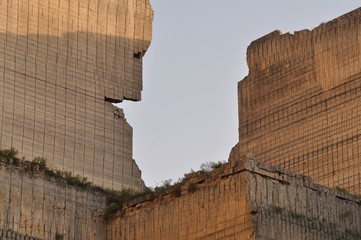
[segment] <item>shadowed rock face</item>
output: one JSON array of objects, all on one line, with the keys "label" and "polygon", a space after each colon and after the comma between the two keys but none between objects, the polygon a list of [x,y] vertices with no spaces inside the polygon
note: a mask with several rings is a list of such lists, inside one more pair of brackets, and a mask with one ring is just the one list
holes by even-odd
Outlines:
[{"label": "shadowed rock face", "polygon": [[108,188],[118,189],[127,188],[142,189],[144,186],[139,169],[132,157],[132,129],[127,122],[121,109],[114,107],[111,103],[124,101],[124,99],[137,101],[141,99],[142,81],[142,58],[149,46],[151,39],[153,12],[148,1],[133,0],[101,1],[96,0],[80,1],[65,1],[52,0],[46,1],[0,1],[0,148],[17,148],[22,156],[29,158],[40,156],[46,157],[49,165],[56,169],[65,170],[86,177],[95,184]]},{"label": "shadowed rock face", "polygon": [[278,30],[253,42],[248,49],[247,56],[249,68],[249,75],[239,83],[239,139],[238,150],[234,149],[233,153],[238,153],[241,158],[251,155],[259,161],[284,167],[294,172],[311,176],[317,183],[332,187],[340,186],[356,193],[360,193],[361,189],[360,181],[361,177],[360,151],[361,141],[361,107],[360,103],[361,75],[361,17],[361,9],[357,9],[320,26],[311,31],[307,30],[300,31],[293,34],[281,34]]}]

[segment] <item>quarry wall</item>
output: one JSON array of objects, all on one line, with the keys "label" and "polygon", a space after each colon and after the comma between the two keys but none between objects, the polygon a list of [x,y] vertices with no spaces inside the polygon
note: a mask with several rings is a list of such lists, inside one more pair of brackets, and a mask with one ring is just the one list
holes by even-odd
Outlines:
[{"label": "quarry wall", "polygon": [[352,195],[342,188],[331,189],[320,185],[314,184],[309,177],[293,174],[280,168],[268,166],[254,161],[249,161],[246,165],[246,180],[248,187],[247,198],[253,208],[251,212],[254,217],[254,226],[256,239],[263,239],[286,240],[293,239],[297,240],[312,239],[361,239],[361,229],[360,225],[361,217],[361,201],[359,196]]},{"label": "quarry wall", "polygon": [[[213,176],[208,174],[192,177],[183,183],[182,187],[181,196],[176,197],[172,189],[153,198],[141,200],[127,210],[124,218],[120,216],[107,224],[107,239],[115,240],[136,239],[158,240],[187,239],[250,239],[253,232],[253,225],[251,216],[245,193],[247,186],[244,174],[225,175],[224,179],[221,179],[222,174],[217,173]],[[189,186],[195,184],[192,191],[189,190]]]},{"label": "quarry wall", "polygon": [[[361,166],[359,162],[361,139],[360,109],[361,83],[361,8],[313,29],[283,34],[277,31],[253,42],[248,49],[247,58],[250,74],[238,84],[239,98],[239,142],[231,151],[229,163],[212,172],[189,173],[179,185],[141,197],[128,204],[125,210],[106,223],[103,216],[107,197],[97,192],[81,189],[36,172],[29,172],[20,166],[0,163],[0,239],[106,239],[110,240],[235,239],[287,240],[292,239],[361,239],[361,202],[359,196],[348,193],[361,194]],[[26,158],[45,157],[50,168],[69,171],[105,188],[122,189],[127,188],[144,189],[140,171],[132,157],[132,129],[125,119],[123,111],[111,104],[125,100],[141,100],[142,58],[150,43],[153,13],[148,1],[134,0],[110,0],[48,1],[10,0],[0,2],[0,149],[14,147]]]},{"label": "quarry wall", "polygon": [[278,31],[271,33],[251,43],[247,51],[247,58],[249,69],[249,75],[239,83],[238,89],[239,95],[239,143],[231,154],[236,159],[252,156],[258,161],[283,167],[293,172],[308,175],[317,183],[331,187],[339,186],[355,193],[361,193],[361,166],[360,162],[361,130],[360,118],[361,72],[360,44],[361,24],[361,9],[357,9],[327,23],[322,24],[311,31],[307,30],[283,34]]},{"label": "quarry wall", "polygon": [[69,171],[84,177],[102,187],[117,189],[127,188],[142,189],[144,185],[139,168],[132,157],[132,129],[125,118],[122,110],[112,106],[111,102],[119,102],[125,99],[140,101],[142,85],[142,58],[150,43],[153,14],[149,1],[133,0],[109,0],[105,1],[93,0],[65,1],[12,0],[0,2],[0,149],[14,147],[20,154],[30,159],[38,156],[47,158],[48,164],[57,169]]},{"label": "quarry wall", "polygon": [[361,190],[360,167],[360,132],[361,60],[360,56],[361,8],[313,29],[284,34],[277,31],[253,42],[248,49],[247,56],[249,75],[239,83],[239,143],[232,149],[229,162],[219,170],[209,173],[196,173],[183,181],[180,194],[176,189],[170,189],[158,195],[141,199],[129,204],[124,215],[120,214],[107,225],[107,239],[117,240],[134,239],[226,239],[296,240],[311,239],[361,239],[361,203],[359,195],[352,195],[348,192],[359,194]]},{"label": "quarry wall", "polygon": [[[267,166],[253,160],[249,160],[233,167],[229,165],[218,171],[207,174],[202,177],[194,178],[185,181],[181,196],[175,197],[171,190],[155,198],[141,199],[137,202],[133,202],[126,212],[124,217],[119,216],[107,225],[107,239],[117,240],[122,239],[213,239],[263,239],[286,240],[293,239],[297,240],[312,239],[359,239],[361,235],[361,203],[359,198],[348,193],[341,189],[337,190],[330,189],[313,183],[309,177],[292,174],[280,168]],[[197,183],[198,190],[190,193],[186,187],[190,182]]]},{"label": "quarry wall", "polygon": [[235,162],[235,165],[227,164],[212,172],[199,172],[188,174],[182,183],[179,193],[175,186],[166,189],[162,192],[144,196],[128,203],[124,213],[120,213],[108,222],[104,221],[104,211],[106,204],[106,198],[103,194],[70,186],[53,178],[47,177],[38,172],[29,172],[21,167],[0,163],[0,184],[4,187],[0,188],[0,239],[25,239],[29,240],[48,239],[105,239],[109,240],[128,239],[140,240],[203,239],[260,239],[277,240],[300,239],[361,239],[361,200],[359,196],[352,195],[342,188],[332,189],[313,183],[309,177],[290,173],[278,167],[273,167],[251,160]]},{"label": "quarry wall", "polygon": [[8,164],[0,163],[0,185],[2,186],[0,190],[0,239],[57,239],[82,239],[93,240],[106,239],[106,232],[105,221],[103,215],[106,204],[106,200],[104,195],[99,193],[85,190],[67,185],[52,178],[47,177],[40,173],[29,172],[21,168],[13,166]]}]

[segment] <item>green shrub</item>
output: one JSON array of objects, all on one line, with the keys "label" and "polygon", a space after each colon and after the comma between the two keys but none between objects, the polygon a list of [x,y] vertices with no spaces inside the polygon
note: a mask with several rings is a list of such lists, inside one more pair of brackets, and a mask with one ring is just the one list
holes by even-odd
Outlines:
[{"label": "green shrub", "polygon": [[74,176],[73,176],[71,172],[65,171],[63,172],[63,176],[68,184],[73,186],[77,186],[81,188],[85,188],[91,184],[88,182],[86,177],[82,177],[78,175]]},{"label": "green shrub", "polygon": [[180,197],[182,193],[182,184],[180,183],[176,184],[175,183],[174,188],[173,195],[176,197]]},{"label": "green shrub", "polygon": [[15,165],[18,166],[20,162],[20,159],[18,157],[18,151],[16,150],[12,147],[11,149],[4,149],[0,150],[0,156],[6,160],[7,162]]},{"label": "green shrub", "polygon": [[201,164],[200,166],[200,170],[204,172],[209,172],[219,168],[227,162],[223,161],[213,162],[209,161],[211,162],[206,162]]},{"label": "green shrub", "polygon": [[46,165],[46,159],[42,157],[35,157],[31,163],[31,170],[33,171],[37,170],[35,171],[43,171],[47,168]]},{"label": "green shrub", "polygon": [[165,189],[170,187],[173,180],[171,179],[166,180],[162,181],[162,183],[159,187],[158,185],[154,188],[154,192],[160,192],[164,190]]},{"label": "green shrub", "polygon": [[4,149],[0,150],[0,156],[5,158],[8,159],[17,157],[18,153],[19,152],[12,147],[11,149]]},{"label": "green shrub", "polygon": [[[120,191],[106,190],[106,195],[107,193],[106,200],[106,204],[107,206],[104,212],[104,218],[107,220],[111,219],[118,211],[122,211],[125,204],[147,193],[148,192],[139,192],[129,189],[124,189]],[[124,216],[124,212],[122,212],[121,216]]]},{"label": "green shrub", "polygon": [[196,183],[190,183],[188,186],[188,192],[191,193],[192,193],[198,190],[198,187]]}]

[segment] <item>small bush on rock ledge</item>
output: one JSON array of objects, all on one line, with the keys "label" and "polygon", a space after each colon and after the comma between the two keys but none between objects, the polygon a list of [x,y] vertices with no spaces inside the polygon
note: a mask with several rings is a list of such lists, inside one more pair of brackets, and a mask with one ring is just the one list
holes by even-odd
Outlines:
[{"label": "small bush on rock ledge", "polygon": [[20,167],[21,170],[25,172],[34,174],[37,173],[43,174],[48,177],[54,178],[59,180],[65,182],[70,185],[79,187],[83,189],[91,189],[96,191],[100,191],[105,192],[105,190],[95,186],[88,182],[86,177],[82,177],[78,175],[74,176],[71,172],[65,171],[56,170],[49,168],[46,164],[46,159],[43,157],[36,157],[31,161],[29,161],[24,158],[20,159],[18,156],[18,151],[13,148],[9,149],[0,149],[0,161],[5,163],[16,167]]},{"label": "small bush on rock ledge", "polygon": [[226,162],[227,161],[221,161],[215,162],[209,161],[211,162],[206,162],[201,164],[200,166],[200,170],[203,172],[210,172],[217,169],[221,168]]},{"label": "small bush on rock ledge", "polygon": [[0,155],[1,159],[6,161],[7,163],[12,164],[18,166],[20,162],[20,159],[18,157],[18,151],[13,148],[9,149],[1,149],[0,151]]}]

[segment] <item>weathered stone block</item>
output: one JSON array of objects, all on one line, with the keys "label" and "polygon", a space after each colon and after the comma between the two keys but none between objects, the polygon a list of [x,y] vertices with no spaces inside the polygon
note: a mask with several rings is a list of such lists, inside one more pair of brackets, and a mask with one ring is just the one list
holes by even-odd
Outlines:
[{"label": "weathered stone block", "polygon": [[0,149],[14,147],[24,156],[31,158],[38,156],[46,157],[49,165],[57,169],[70,171],[77,175],[86,177],[95,184],[108,188],[120,189],[127,188],[141,189],[145,186],[141,179],[140,170],[133,164],[132,151],[132,129],[126,121],[123,114],[117,114],[120,110],[110,104],[127,99],[138,101],[142,90],[142,58],[151,41],[151,27],[153,14],[149,1],[132,0],[88,1],[62,1],[52,0],[47,2],[35,1],[0,1],[0,60]]},{"label": "weathered stone block", "polygon": [[310,176],[315,182],[331,187],[339,186],[355,193],[361,193],[360,178],[361,165],[359,151],[361,126],[360,121],[361,57],[359,38],[361,27],[360,15],[361,9],[357,9],[320,26],[311,31],[305,30],[292,34],[275,31],[251,43],[247,52],[247,58],[249,69],[249,75],[239,83],[238,89],[239,95],[239,143],[233,151],[231,158],[238,159],[235,155],[245,160],[250,153],[258,161],[283,167],[293,172],[299,173]]}]

